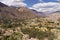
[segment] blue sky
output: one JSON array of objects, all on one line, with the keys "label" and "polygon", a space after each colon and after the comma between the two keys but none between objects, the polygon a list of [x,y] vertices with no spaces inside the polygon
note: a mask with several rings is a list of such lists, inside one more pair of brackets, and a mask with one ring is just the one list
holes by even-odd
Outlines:
[{"label": "blue sky", "polygon": [[[33,5],[38,3],[41,3],[41,2],[59,2],[59,0],[23,0],[22,2],[26,3],[30,8]],[[9,1],[9,0],[0,0],[0,2],[3,2],[3,3],[6,2],[6,4],[9,4],[9,3],[7,3],[7,2],[11,2],[14,1],[14,0],[11,0]],[[15,0],[16,2],[17,0]],[[19,1],[19,0],[18,0]],[[20,0],[21,1],[21,0]]]},{"label": "blue sky", "polygon": [[30,7],[35,4],[39,2],[39,0],[26,0],[23,2],[28,3],[26,4]]},{"label": "blue sky", "polygon": [[[42,1],[37,0],[26,0],[23,2],[27,3],[28,6],[31,6]],[[54,0],[43,0],[43,2],[58,2],[60,1]]]},{"label": "blue sky", "polygon": [[57,2],[57,0],[42,0],[45,2]]},{"label": "blue sky", "polygon": [[20,7],[27,7],[31,9],[33,9],[39,12],[49,12],[60,11],[60,0],[0,0],[0,2],[1,2],[9,6],[13,6]]}]

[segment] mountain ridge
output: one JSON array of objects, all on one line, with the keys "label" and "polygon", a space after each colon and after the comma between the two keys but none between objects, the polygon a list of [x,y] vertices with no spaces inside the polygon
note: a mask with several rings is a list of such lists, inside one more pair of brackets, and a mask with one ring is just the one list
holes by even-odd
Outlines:
[{"label": "mountain ridge", "polygon": [[[33,18],[37,16],[38,16],[35,12],[27,8],[21,7],[22,8],[17,8],[17,9],[6,5],[0,2],[1,5],[0,6],[1,6],[0,11],[0,18]],[[23,10],[25,11],[22,11]]]}]

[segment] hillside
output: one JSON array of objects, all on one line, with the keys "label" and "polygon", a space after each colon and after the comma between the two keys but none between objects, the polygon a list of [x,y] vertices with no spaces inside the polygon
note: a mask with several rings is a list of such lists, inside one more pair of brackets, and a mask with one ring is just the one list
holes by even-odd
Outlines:
[{"label": "hillside", "polygon": [[[33,10],[25,7],[18,7],[16,8],[16,7],[8,6],[2,3],[0,3],[0,40],[60,40],[60,12],[54,12],[48,15],[45,15],[45,13],[42,12],[37,12],[36,10]],[[46,13],[47,14],[47,13]],[[58,20],[59,19],[59,20]]]},{"label": "hillside", "polygon": [[0,18],[33,18],[37,16],[37,14],[33,11],[27,8],[22,8],[24,7],[19,8],[15,9],[17,8],[10,7],[5,5],[6,4],[0,3],[1,4],[0,7]]},{"label": "hillside", "polygon": [[21,16],[22,17],[29,18],[33,18],[37,16],[38,16],[36,12],[32,11],[32,10],[25,7],[20,7],[16,9],[19,11],[19,12]]},{"label": "hillside", "polygon": [[57,12],[54,12],[48,15],[47,16],[46,18],[51,20],[56,21],[59,19],[60,19],[60,12],[59,11],[55,11]]}]

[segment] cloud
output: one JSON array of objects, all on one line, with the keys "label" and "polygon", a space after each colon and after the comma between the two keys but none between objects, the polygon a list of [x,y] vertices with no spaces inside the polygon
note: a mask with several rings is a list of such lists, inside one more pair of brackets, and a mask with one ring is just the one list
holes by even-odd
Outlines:
[{"label": "cloud", "polygon": [[30,8],[37,10],[39,12],[50,12],[59,11],[60,9],[60,3],[54,2],[50,2],[44,3],[46,2],[42,3],[39,3],[35,4]]},{"label": "cloud", "polygon": [[0,2],[1,2],[5,4],[10,6],[14,6],[18,7],[21,6],[26,7],[28,5],[22,1],[26,1],[24,0],[0,0]]},{"label": "cloud", "polygon": [[23,2],[15,2],[11,5],[13,6],[20,7],[28,7],[26,6],[28,5]]},{"label": "cloud", "polygon": [[15,0],[17,1],[12,1],[14,2],[10,5],[18,7],[20,6],[25,7],[28,5],[22,1],[25,1],[23,0]]},{"label": "cloud", "polygon": [[11,1],[7,0],[1,0],[1,2],[7,5],[11,5],[11,3],[15,0],[9,0]]}]

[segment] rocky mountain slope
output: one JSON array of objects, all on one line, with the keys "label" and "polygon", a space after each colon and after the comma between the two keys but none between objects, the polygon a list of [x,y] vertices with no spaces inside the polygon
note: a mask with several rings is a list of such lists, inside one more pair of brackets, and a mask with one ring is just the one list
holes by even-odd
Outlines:
[{"label": "rocky mountain slope", "polygon": [[59,19],[60,19],[60,11],[55,11],[57,12],[54,12],[46,16],[48,17],[45,18],[50,19],[55,21]]},{"label": "rocky mountain slope", "polygon": [[33,18],[37,16],[38,16],[35,12],[27,8],[22,7],[18,8],[16,8],[10,7],[0,2],[0,18]]},{"label": "rocky mountain slope", "polygon": [[[50,14],[45,16],[45,14],[41,12],[38,12],[34,10],[29,9],[25,7],[21,7],[17,8],[11,6],[11,7],[6,5],[2,3],[0,3],[0,33],[0,40],[60,40],[60,16],[60,12],[56,11],[58,12],[54,12]],[[27,18],[25,19],[20,19],[22,18]],[[44,16],[46,17],[42,17],[42,15]],[[1,18],[5,18],[3,19],[1,19]],[[58,18],[59,20],[59,21],[57,20]],[[13,19],[16,18],[18,19]],[[26,19],[29,18],[30,18],[30,19]],[[11,19],[13,20],[8,20]],[[37,18],[37,16],[38,16],[38,17]],[[32,18],[33,19],[31,19],[31,18]],[[48,19],[49,19],[49,20],[48,21]],[[53,21],[52,22],[52,20],[53,20]],[[57,21],[58,21],[58,22],[57,23]]]}]

